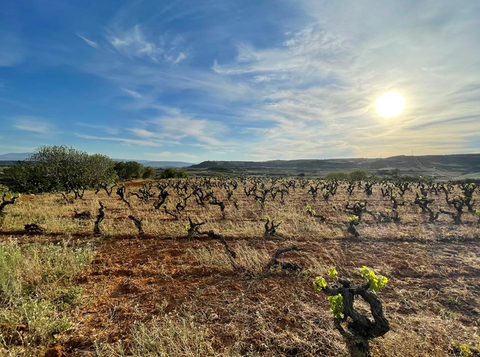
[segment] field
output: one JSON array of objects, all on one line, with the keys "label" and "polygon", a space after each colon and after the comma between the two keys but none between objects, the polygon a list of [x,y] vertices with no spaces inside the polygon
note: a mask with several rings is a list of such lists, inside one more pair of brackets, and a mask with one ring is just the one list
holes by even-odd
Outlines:
[{"label": "field", "polygon": [[[361,283],[359,272],[364,264],[390,280],[378,294],[391,328],[386,335],[371,342],[371,356],[480,356],[480,227],[478,214],[464,207],[460,222],[455,224],[451,215],[442,213],[432,222],[414,201],[417,194],[435,200],[427,206],[435,213],[440,210],[456,213],[454,207],[445,200],[463,195],[460,186],[411,184],[402,198],[399,188],[390,183],[375,183],[372,195],[367,195],[363,183],[356,184],[351,195],[347,193],[348,183],[340,183],[334,193],[327,193],[326,182],[292,179],[194,179],[151,183],[131,182],[125,184],[128,205],[114,193],[86,191],[82,200],[64,199],[61,194],[26,195],[4,209],[0,224],[0,356],[13,356],[349,356],[344,340],[335,328],[326,295],[314,291],[312,283],[317,275],[326,276],[328,268],[335,267],[342,277]],[[355,214],[345,206],[348,200],[350,208],[356,201],[367,201],[367,210],[356,227],[358,238],[348,232],[348,218]],[[193,222],[205,222],[198,229],[222,234],[237,257],[232,258],[218,239],[206,234],[195,234],[188,239],[189,216]],[[302,266],[300,270],[282,269],[280,265],[268,266],[277,249],[295,245],[301,250],[286,253],[278,259]],[[100,201],[105,207],[105,218],[99,225],[101,233],[94,236],[94,222],[99,211]],[[275,235],[264,236],[266,218],[280,224]],[[389,189],[401,204],[397,209],[399,221],[392,219],[392,194],[383,195]],[[160,191],[169,192],[165,204],[158,209],[153,208]],[[199,205],[192,192],[198,186],[205,198]],[[133,220],[127,216],[141,219],[144,234],[140,236]],[[24,226],[33,223],[39,226],[39,231],[27,233]],[[319,184],[318,195],[314,198],[309,188]],[[211,204],[212,197],[226,206],[223,214],[219,204]],[[131,195],[145,189],[144,199]],[[359,302],[356,309],[366,312],[366,305]],[[474,201],[480,201],[478,187],[473,196]],[[244,193],[256,185],[251,195]]]}]

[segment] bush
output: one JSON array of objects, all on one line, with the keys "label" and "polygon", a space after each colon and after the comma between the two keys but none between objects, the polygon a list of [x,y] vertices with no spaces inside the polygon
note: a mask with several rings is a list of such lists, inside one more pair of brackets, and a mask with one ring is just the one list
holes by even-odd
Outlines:
[{"label": "bush", "polygon": [[356,181],[363,181],[367,179],[368,178],[368,174],[367,171],[363,170],[355,170],[351,172],[350,172],[348,176],[349,176],[349,179]]},{"label": "bush", "polygon": [[146,179],[154,179],[156,176],[156,171],[153,167],[147,166],[149,167],[145,167],[145,170],[143,174],[143,178]]},{"label": "bush", "polygon": [[47,180],[41,176],[41,168],[33,163],[31,162],[19,162],[15,165],[4,170],[3,182],[14,191],[25,193],[34,193],[47,192],[52,190],[52,185],[47,183]]},{"label": "bush", "polygon": [[4,180],[8,187],[13,191],[24,193],[36,193],[62,191],[71,192],[81,195],[83,190],[96,187],[100,184],[108,184],[113,182],[118,178],[113,168],[115,163],[106,156],[97,154],[93,155],[62,145],[63,146],[45,146],[38,149],[35,152],[27,161],[22,162],[18,162],[15,166],[7,168],[4,173]]},{"label": "bush", "polygon": [[164,170],[161,176],[162,179],[175,178],[187,178],[188,176],[188,174],[187,173],[183,171],[179,171],[175,169],[171,168],[168,168]]},{"label": "bush", "polygon": [[114,168],[120,179],[125,180],[138,179],[143,178],[145,171],[145,167],[141,164],[135,161],[130,161],[126,162],[116,162]]}]

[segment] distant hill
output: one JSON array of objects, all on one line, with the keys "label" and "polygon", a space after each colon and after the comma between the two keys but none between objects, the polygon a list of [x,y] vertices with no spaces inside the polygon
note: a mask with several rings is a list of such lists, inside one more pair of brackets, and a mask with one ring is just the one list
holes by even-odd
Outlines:
[{"label": "distant hill", "polygon": [[8,153],[6,154],[0,154],[0,161],[22,161],[28,158],[31,154],[32,153]]},{"label": "distant hill", "polygon": [[397,156],[375,159],[363,158],[341,159],[328,159],[320,160],[316,159],[296,160],[279,160],[259,162],[247,161],[207,161],[188,167],[187,171],[194,173],[214,173],[256,175],[295,175],[304,174],[308,176],[323,176],[331,172],[346,172],[358,169],[362,169],[375,174],[387,173],[397,169],[402,174],[433,176],[440,179],[480,178],[480,154],[460,154],[456,155]]}]

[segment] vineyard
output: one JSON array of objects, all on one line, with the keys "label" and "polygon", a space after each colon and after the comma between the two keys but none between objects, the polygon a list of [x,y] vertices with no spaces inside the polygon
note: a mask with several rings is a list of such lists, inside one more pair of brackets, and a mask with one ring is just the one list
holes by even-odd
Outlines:
[{"label": "vineyard", "polygon": [[480,190],[476,184],[418,183],[399,181],[346,181],[299,178],[223,178],[198,177],[155,181],[143,180],[99,186],[97,190],[23,195],[5,192],[0,203],[0,355],[5,356],[317,356],[480,356]]}]

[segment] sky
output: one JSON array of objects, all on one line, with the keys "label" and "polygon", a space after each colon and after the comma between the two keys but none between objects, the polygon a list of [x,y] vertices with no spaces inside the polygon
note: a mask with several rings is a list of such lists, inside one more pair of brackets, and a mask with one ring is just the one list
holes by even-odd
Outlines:
[{"label": "sky", "polygon": [[[0,0],[0,153],[29,152],[40,146],[65,144],[90,153],[102,153],[114,158],[198,162],[206,160],[256,160],[391,156],[480,152],[480,0],[422,0],[175,0],[171,1],[113,0],[52,1],[48,0]],[[402,114],[393,118],[381,118],[375,110],[375,99],[387,92],[399,92],[404,98],[407,106]]]}]

